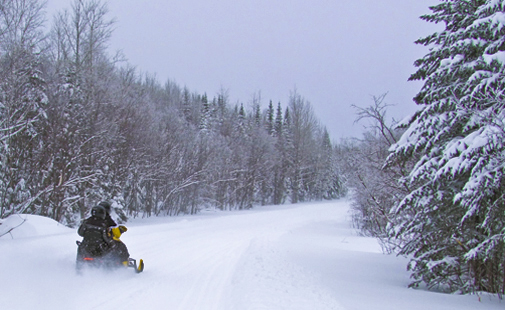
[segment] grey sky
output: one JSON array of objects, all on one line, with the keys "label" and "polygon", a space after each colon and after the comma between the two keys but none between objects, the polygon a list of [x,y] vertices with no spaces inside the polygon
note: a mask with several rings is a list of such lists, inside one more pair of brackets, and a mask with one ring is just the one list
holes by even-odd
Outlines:
[{"label": "grey sky", "polygon": [[[286,106],[291,91],[296,88],[299,94],[312,104],[316,115],[329,130],[333,139],[361,135],[363,124],[354,124],[355,114],[352,104],[364,107],[372,103],[372,96],[388,92],[387,102],[397,106],[390,109],[389,116],[400,119],[417,109],[412,99],[422,85],[418,82],[407,82],[408,77],[414,72],[413,62],[425,54],[427,49],[412,42],[431,33],[438,28],[419,19],[420,15],[429,13],[428,6],[436,4],[437,0],[205,0],[108,0],[110,14],[117,19],[116,29],[111,40],[111,50],[122,49],[129,62],[143,72],[155,73],[162,84],[168,79],[199,93],[206,92],[211,98],[223,88],[228,90],[231,103],[241,102],[247,105],[255,93],[261,92],[263,109],[272,100]],[[71,0],[48,0],[48,11],[70,6]]]}]

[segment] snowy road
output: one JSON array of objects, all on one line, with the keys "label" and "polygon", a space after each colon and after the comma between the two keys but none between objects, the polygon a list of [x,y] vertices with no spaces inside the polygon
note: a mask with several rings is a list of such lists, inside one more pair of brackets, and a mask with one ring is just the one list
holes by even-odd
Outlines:
[{"label": "snowy road", "polygon": [[57,233],[40,228],[36,231],[29,229],[29,221],[18,229],[30,230],[31,237],[0,238],[0,309],[175,309],[186,310],[311,309],[431,309],[503,309],[504,304],[494,297],[482,296],[480,303],[477,296],[447,295],[405,288],[409,281],[405,268],[406,259],[381,254],[379,247],[375,240],[358,236],[350,226],[347,201],[332,202],[276,207],[262,207],[251,211],[233,212],[204,212],[198,216],[178,218],[154,218],[134,221],[128,224],[129,230],[122,238],[134,258],[144,258],[146,265],[144,273],[136,275],[131,270],[105,271],[87,270],[81,277],[74,272],[75,242],[78,237],[75,231],[60,227]]}]

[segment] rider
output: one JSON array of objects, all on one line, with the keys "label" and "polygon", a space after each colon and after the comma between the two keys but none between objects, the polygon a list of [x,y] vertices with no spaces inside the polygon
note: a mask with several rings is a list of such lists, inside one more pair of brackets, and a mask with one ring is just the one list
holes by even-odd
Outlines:
[{"label": "rider", "polygon": [[98,227],[107,229],[110,227],[118,226],[112,218],[111,219],[110,213],[111,205],[106,201],[102,201],[96,206],[92,208],[90,217],[84,220],[78,230],[78,234],[82,237],[86,237],[85,236],[86,231],[90,228]]},{"label": "rider", "polygon": [[112,238],[111,247],[111,251],[112,259],[116,260],[119,264],[120,263],[127,265],[129,256],[129,254],[128,250],[126,246],[120,239],[121,234],[127,231],[127,227],[120,225],[122,226],[112,228],[111,231]]},{"label": "rider", "polygon": [[112,227],[117,226],[116,222],[113,220],[110,214],[111,210],[111,205],[110,203],[106,201],[102,201],[97,205],[102,207],[106,210],[106,214],[105,219],[108,227]]},{"label": "rider", "polygon": [[109,202],[103,201],[91,209],[91,216],[83,221],[78,230],[79,235],[84,238],[82,244],[84,249],[93,255],[100,256],[111,253],[111,255],[127,259],[129,255],[125,245],[119,240],[120,234],[126,231],[126,227],[122,226],[116,227],[117,225],[110,215],[111,206]]}]

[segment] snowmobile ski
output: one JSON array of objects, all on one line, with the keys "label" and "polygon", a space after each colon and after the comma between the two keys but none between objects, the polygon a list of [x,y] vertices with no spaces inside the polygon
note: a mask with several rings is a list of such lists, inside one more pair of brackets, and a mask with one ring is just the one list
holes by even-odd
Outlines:
[{"label": "snowmobile ski", "polygon": [[136,273],[140,273],[143,272],[144,268],[144,264],[143,259],[140,259],[139,262],[138,266],[137,263],[135,259],[129,258],[127,263],[127,267],[133,267]]}]

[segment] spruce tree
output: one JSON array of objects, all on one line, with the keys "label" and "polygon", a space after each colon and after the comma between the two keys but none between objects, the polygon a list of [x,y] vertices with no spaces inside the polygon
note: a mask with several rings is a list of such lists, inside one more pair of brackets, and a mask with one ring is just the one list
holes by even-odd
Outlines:
[{"label": "spruce tree", "polygon": [[273,136],[275,131],[274,119],[275,117],[274,115],[275,113],[272,101],[270,99],[269,106],[267,112],[266,131],[267,129],[268,134]]},{"label": "spruce tree", "polygon": [[280,137],[282,133],[283,127],[283,119],[282,110],[280,102],[279,101],[276,113],[274,128],[274,135],[278,137]]},{"label": "spruce tree", "polygon": [[208,133],[211,127],[211,105],[209,102],[206,94],[205,93],[202,97],[201,102],[202,105],[201,110],[200,123],[199,127],[200,131],[204,133]]},{"label": "spruce tree", "polygon": [[505,137],[503,119],[504,114],[504,53],[505,23],[503,19],[505,1],[487,0],[445,0],[430,9],[434,12],[421,18],[427,21],[446,24],[444,30],[416,42],[430,47],[430,52],[416,63],[418,70],[411,76],[411,80],[424,80],[424,85],[414,100],[422,106],[403,126],[407,129],[398,143],[391,148],[392,153],[388,159],[388,164],[409,159],[416,159],[417,163],[405,180],[413,189],[394,210],[405,220],[394,228],[396,237],[408,237],[409,242],[405,242],[401,248],[401,253],[413,257],[408,267],[413,271],[414,285],[424,282],[429,286],[452,291],[467,292],[481,290],[504,294],[505,247],[503,237],[505,233],[505,202],[503,198]]}]

